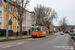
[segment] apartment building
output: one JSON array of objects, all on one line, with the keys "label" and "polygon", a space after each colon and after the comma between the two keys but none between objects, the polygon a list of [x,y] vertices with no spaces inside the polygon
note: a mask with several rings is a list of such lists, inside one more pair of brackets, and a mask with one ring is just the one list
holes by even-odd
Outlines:
[{"label": "apartment building", "polygon": [[[16,7],[12,2],[12,0],[9,0],[9,21],[11,19],[12,21],[12,25],[9,25],[9,30],[13,30],[15,33],[17,30],[20,31],[20,25],[19,27],[18,22],[11,13],[12,13],[16,14],[17,12],[17,8]],[[35,16],[34,12],[30,12],[27,10],[23,10],[26,11],[23,15],[23,20],[22,27],[22,31],[29,31],[29,29],[30,29],[32,24],[34,24],[35,18],[34,14]],[[0,0],[0,29],[6,29],[7,20],[6,19],[7,10],[6,9],[7,0]],[[17,17],[17,16],[16,15],[16,17]]]},{"label": "apartment building", "polygon": [[31,14],[28,10],[26,13],[26,31],[28,31],[31,27]]},{"label": "apartment building", "polygon": [[[17,21],[11,13],[17,14],[15,13],[17,13],[16,10],[17,12],[16,8],[17,10],[16,5],[15,7],[13,3],[9,3],[9,21],[11,18],[12,22],[12,25],[9,25],[9,30],[13,30],[15,33],[17,30]],[[7,12],[6,7],[7,2],[8,1],[4,0],[4,29],[6,29],[7,19],[6,21],[6,16]],[[10,2],[11,2],[11,1],[10,0]],[[17,16],[16,15],[16,17],[17,17]]]},{"label": "apartment building", "polygon": [[4,0],[0,0],[0,29],[3,29],[4,28],[3,24],[4,26]]},{"label": "apartment building", "polygon": [[35,24],[36,20],[35,22],[35,14],[32,10],[30,13],[31,13],[31,25]]}]

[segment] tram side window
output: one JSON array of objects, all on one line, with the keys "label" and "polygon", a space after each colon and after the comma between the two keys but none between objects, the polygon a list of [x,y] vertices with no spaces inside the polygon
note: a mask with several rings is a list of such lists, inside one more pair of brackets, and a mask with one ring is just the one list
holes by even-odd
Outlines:
[{"label": "tram side window", "polygon": [[45,27],[43,27],[42,30],[45,31],[46,31]]},{"label": "tram side window", "polygon": [[37,28],[38,31],[41,31],[40,28]]},{"label": "tram side window", "polygon": [[32,28],[32,32],[33,31],[36,29]]}]

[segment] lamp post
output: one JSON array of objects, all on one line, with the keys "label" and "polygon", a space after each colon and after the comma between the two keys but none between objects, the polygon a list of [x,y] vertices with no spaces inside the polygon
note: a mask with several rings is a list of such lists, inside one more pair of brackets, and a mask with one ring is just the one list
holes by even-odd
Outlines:
[{"label": "lamp post", "polygon": [[7,22],[6,29],[6,37],[8,40],[8,25],[9,13],[9,0],[7,0],[7,4],[6,7],[7,11],[6,18]]}]

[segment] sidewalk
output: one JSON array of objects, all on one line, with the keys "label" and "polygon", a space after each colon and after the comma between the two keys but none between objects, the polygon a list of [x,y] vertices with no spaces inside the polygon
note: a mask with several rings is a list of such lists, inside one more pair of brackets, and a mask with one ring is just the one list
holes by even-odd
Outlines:
[{"label": "sidewalk", "polygon": [[[30,35],[24,35],[26,36],[19,37],[19,36],[16,38],[16,36],[8,37],[10,39],[21,39],[28,38],[32,36]],[[0,37],[0,39],[5,38],[7,37]]]}]

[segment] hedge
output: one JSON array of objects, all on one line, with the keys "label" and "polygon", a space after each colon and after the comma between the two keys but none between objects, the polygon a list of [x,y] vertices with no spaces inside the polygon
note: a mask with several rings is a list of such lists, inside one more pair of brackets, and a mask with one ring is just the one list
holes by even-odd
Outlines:
[{"label": "hedge", "polygon": [[[0,36],[6,36],[6,29],[0,29]],[[9,36],[12,36],[13,32],[13,30],[8,30],[9,34]]]}]

